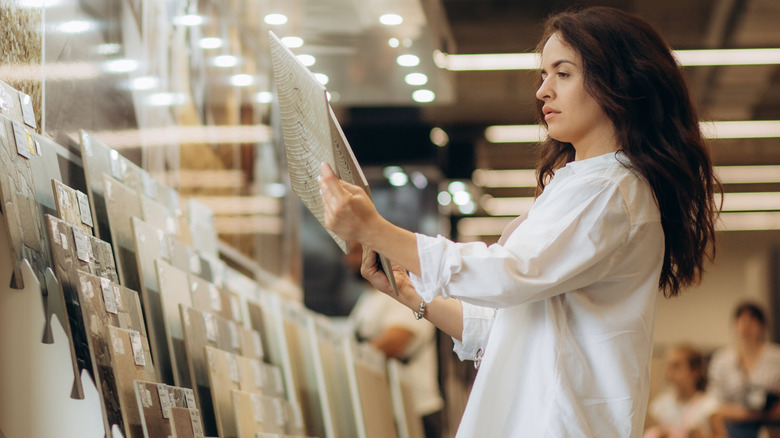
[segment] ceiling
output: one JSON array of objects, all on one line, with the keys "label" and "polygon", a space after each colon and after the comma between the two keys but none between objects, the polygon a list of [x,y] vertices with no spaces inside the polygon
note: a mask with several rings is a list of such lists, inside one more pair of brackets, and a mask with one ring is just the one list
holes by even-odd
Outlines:
[{"label": "ceiling", "polygon": [[[418,106],[389,105],[385,107],[355,105],[340,109],[340,118],[359,160],[366,165],[409,164],[432,164],[443,171],[445,177],[469,179],[474,169],[521,169],[534,167],[536,154],[532,143],[488,143],[484,138],[484,129],[491,125],[536,123],[534,111],[536,72],[527,70],[449,72],[453,95],[449,102],[438,101]],[[640,15],[657,27],[674,49],[757,48],[780,48],[780,2],[773,0],[621,0],[596,1],[580,0],[575,3],[580,6],[599,5],[612,6]],[[438,29],[450,52],[458,54],[530,52],[536,47],[544,18],[571,6],[576,2],[560,0],[421,0],[421,4],[440,3],[442,16],[427,18],[443,22]],[[686,67],[685,73],[703,120],[780,120],[780,65],[751,65],[742,66]],[[716,165],[741,165],[780,164],[780,138],[714,140],[710,142]],[[442,127],[449,135],[451,142],[445,149],[431,146],[427,136],[432,126]],[[780,191],[780,183],[725,186],[725,191]],[[529,196],[528,189],[504,189],[482,189],[492,196]]]}]

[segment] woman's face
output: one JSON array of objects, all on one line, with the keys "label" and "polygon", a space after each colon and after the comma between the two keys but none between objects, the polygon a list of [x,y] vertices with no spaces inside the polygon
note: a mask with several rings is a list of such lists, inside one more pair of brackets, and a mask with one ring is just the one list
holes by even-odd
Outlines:
[{"label": "woman's face", "polygon": [[535,96],[544,102],[543,112],[549,135],[552,139],[573,144],[579,155],[581,150],[604,140],[604,133],[612,133],[612,124],[599,104],[586,90],[584,84],[584,73],[580,55],[555,32],[546,43],[541,54],[541,71],[542,83]]},{"label": "woman's face", "polygon": [[679,391],[686,391],[695,390],[697,381],[699,377],[697,372],[691,369],[688,356],[685,351],[675,348],[667,351],[666,360],[666,380]]},{"label": "woman's face", "polygon": [[745,341],[750,341],[754,342],[759,341],[764,337],[764,325],[748,311],[742,311],[735,321],[735,327],[736,333],[739,339]]}]

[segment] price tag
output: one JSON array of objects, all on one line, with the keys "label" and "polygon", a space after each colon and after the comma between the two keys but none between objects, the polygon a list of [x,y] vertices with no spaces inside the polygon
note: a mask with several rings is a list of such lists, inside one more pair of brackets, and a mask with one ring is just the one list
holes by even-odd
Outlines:
[{"label": "price tag", "polygon": [[232,381],[238,383],[240,382],[240,377],[238,365],[234,355],[232,354],[227,354],[230,376]]},{"label": "price tag", "polygon": [[195,399],[193,390],[188,388],[183,388],[184,394],[185,394],[186,406],[191,409],[197,409],[196,399]]},{"label": "price tag", "polygon": [[69,248],[68,240],[65,234],[57,232],[57,233],[60,237],[60,240],[62,248],[67,251]]},{"label": "price tag", "polygon": [[64,209],[70,208],[71,203],[71,199],[64,187],[60,182],[56,184],[57,191],[57,195],[60,202],[60,206]]},{"label": "price tag", "polygon": [[277,367],[273,367],[272,369],[272,373],[274,378],[275,388],[278,394],[282,395],[284,392],[283,381],[283,377],[281,373],[281,370]]},{"label": "price tag", "polygon": [[41,156],[42,154],[42,150],[40,142],[37,140],[33,139],[34,148],[35,152],[36,155]]},{"label": "price tag", "polygon": [[141,385],[138,385],[143,389],[139,392],[141,392],[141,396],[143,407],[146,408],[152,407],[153,403],[152,402],[152,398],[151,393],[145,386]]},{"label": "price tag", "polygon": [[216,343],[218,339],[218,329],[214,317],[211,313],[205,312],[203,314],[204,322],[206,333],[207,340],[211,341]]},{"label": "price tag", "polygon": [[201,273],[201,266],[200,259],[196,252],[192,248],[188,248],[189,256],[189,262],[190,270],[193,274],[200,275]]},{"label": "price tag", "polygon": [[117,304],[115,299],[116,295],[113,287],[109,279],[104,278],[100,279],[102,293],[105,305],[106,311],[113,314],[118,314]]},{"label": "price tag", "polygon": [[156,182],[148,172],[142,172],[142,182],[145,195],[150,198],[155,199],[157,196],[157,186]]},{"label": "price tag", "polygon": [[190,418],[193,431],[193,438],[204,438],[204,434],[199,412],[197,409],[189,409]]},{"label": "price tag", "polygon": [[143,350],[142,342],[140,333],[134,330],[129,331],[132,349],[133,351],[134,363],[139,366],[145,366],[146,364],[145,358]]},{"label": "price tag", "polygon": [[19,91],[19,95],[21,107],[24,123],[33,128],[37,128],[34,110],[32,103],[31,97],[23,92]]},{"label": "price tag", "polygon": [[116,150],[112,149],[110,152],[110,166],[111,176],[120,181],[124,180],[123,179],[122,167],[121,167],[119,154]]},{"label": "price tag", "polygon": [[73,227],[73,235],[78,259],[84,262],[88,263],[93,259],[92,248],[90,242],[89,242],[85,233],[79,229]]},{"label": "price tag", "polygon": [[239,300],[237,296],[231,294],[230,297],[231,312],[233,317],[233,320],[239,322],[243,319],[241,318],[240,305]]},{"label": "price tag", "polygon": [[208,286],[209,293],[211,304],[211,308],[216,312],[222,312],[222,306],[221,297],[218,290],[214,284],[209,283]]},{"label": "price tag", "polygon": [[88,299],[92,299],[94,296],[94,292],[92,284],[93,283],[86,278],[82,276],[81,279],[81,284],[84,294]]},{"label": "price tag", "polygon": [[257,423],[263,423],[263,405],[262,400],[258,394],[252,394],[251,396],[253,407],[254,414],[254,418]]},{"label": "price tag", "polygon": [[170,419],[170,413],[171,401],[169,393],[166,385],[158,382],[157,386],[158,392],[163,418]]},{"label": "price tag", "polygon": [[14,138],[18,154],[23,157],[29,159],[31,156],[29,147],[27,143],[27,135],[25,129],[21,123],[14,121],[12,123],[14,135]]},{"label": "price tag", "polygon": [[237,351],[241,349],[240,337],[238,328],[236,324],[232,321],[228,321],[228,323],[231,345],[232,348]]},{"label": "price tag", "polygon": [[164,231],[157,228],[156,232],[157,234],[158,244],[160,252],[160,256],[165,260],[170,261],[170,251],[168,246],[168,242]]},{"label": "price tag", "polygon": [[121,295],[121,291],[119,285],[115,284],[112,284],[112,287],[115,299],[117,309],[124,309],[124,307]]},{"label": "price tag", "polygon": [[76,193],[79,209],[81,222],[86,225],[91,227],[93,226],[93,222],[91,214],[88,196],[84,193],[80,191],[76,191]]},{"label": "price tag", "polygon": [[256,331],[252,331],[252,335],[254,346],[255,354],[259,357],[263,357],[264,355],[260,334]]}]

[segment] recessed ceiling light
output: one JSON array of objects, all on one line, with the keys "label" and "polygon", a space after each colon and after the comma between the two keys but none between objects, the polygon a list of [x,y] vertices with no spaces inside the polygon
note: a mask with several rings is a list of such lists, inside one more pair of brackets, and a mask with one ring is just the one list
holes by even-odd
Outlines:
[{"label": "recessed ceiling light", "polygon": [[388,40],[388,45],[393,48],[395,48],[399,47],[400,43],[399,39],[394,37]]},{"label": "recessed ceiling light", "polygon": [[197,26],[202,24],[205,22],[205,18],[200,15],[191,14],[189,15],[182,15],[174,17],[172,21],[174,25],[189,26]]},{"label": "recessed ceiling light", "polygon": [[225,68],[229,67],[233,67],[237,65],[239,60],[236,56],[230,55],[221,55],[213,58],[213,65],[217,67],[221,67]]},{"label": "recessed ceiling light", "polygon": [[397,14],[389,13],[391,14],[385,14],[380,16],[379,20],[382,24],[390,26],[397,25],[401,24],[403,21],[403,17]]},{"label": "recessed ceiling light", "polygon": [[300,54],[302,55],[297,55],[297,57],[301,62],[304,65],[308,67],[312,66],[316,63],[316,59],[314,56],[307,54]]},{"label": "recessed ceiling light", "polygon": [[202,38],[199,42],[199,47],[206,49],[214,49],[222,47],[223,43],[222,38],[213,37]]},{"label": "recessed ceiling light", "polygon": [[103,70],[109,73],[126,73],[134,71],[139,68],[139,64],[137,61],[130,59],[118,59],[114,60],[108,61],[103,64]]},{"label": "recessed ceiling light", "polygon": [[272,25],[282,25],[288,23],[288,17],[283,14],[273,13],[265,16],[264,19],[265,23]]},{"label": "recessed ceiling light", "polygon": [[237,74],[230,77],[230,81],[231,85],[236,86],[248,86],[254,83],[254,79],[251,75],[247,74]]},{"label": "recessed ceiling light", "polygon": [[425,85],[428,81],[427,75],[420,73],[410,73],[405,76],[405,82],[410,85],[415,86]]},{"label": "recessed ceiling light", "polygon": [[282,43],[286,45],[287,47],[292,48],[298,48],[303,46],[304,45],[304,41],[302,38],[294,36],[287,36],[281,38]]},{"label": "recessed ceiling light", "polygon": [[258,92],[256,96],[256,100],[260,103],[271,103],[273,100],[273,95],[271,92],[267,91],[260,91],[262,92]]},{"label": "recessed ceiling light", "polygon": [[328,84],[329,80],[329,78],[326,74],[320,73],[314,73],[315,78],[322,84],[324,85]]},{"label": "recessed ceiling light", "polygon": [[150,76],[144,76],[142,77],[135,78],[130,81],[130,88],[136,90],[149,90],[154,88],[158,86],[160,80],[156,77]]},{"label": "recessed ceiling light", "polygon": [[427,103],[435,101],[435,94],[433,91],[425,89],[421,89],[413,92],[412,97],[415,102],[422,103]]},{"label": "recessed ceiling light", "polygon": [[419,57],[415,55],[411,54],[404,54],[397,57],[397,63],[402,66],[407,67],[413,67],[419,65],[420,61]]}]

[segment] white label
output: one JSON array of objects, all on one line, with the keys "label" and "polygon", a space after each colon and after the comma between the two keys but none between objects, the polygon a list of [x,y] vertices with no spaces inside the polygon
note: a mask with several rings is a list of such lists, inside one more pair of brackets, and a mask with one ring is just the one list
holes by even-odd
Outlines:
[{"label": "white label", "polygon": [[286,410],[284,404],[284,400],[276,398],[273,400],[276,419],[279,426],[284,426],[286,423]]},{"label": "white label", "polygon": [[252,335],[254,346],[254,352],[257,357],[263,357],[264,355],[260,334],[256,331],[252,331]]},{"label": "white label", "polygon": [[24,123],[33,128],[37,127],[34,110],[30,96],[20,91],[19,92],[19,96]]},{"label": "white label", "polygon": [[122,300],[120,288],[118,285],[114,284],[113,283],[112,287],[115,299],[117,309],[124,309],[123,301]]},{"label": "white label", "polygon": [[176,229],[178,228],[176,222],[171,216],[165,218],[167,232],[173,235],[176,235],[178,230]]},{"label": "white label", "polygon": [[56,185],[57,189],[57,193],[60,203],[60,204],[63,209],[67,209],[71,205],[71,201],[70,197],[62,184],[59,183]]},{"label": "white label", "polygon": [[93,226],[93,223],[89,204],[89,200],[87,195],[80,191],[76,191],[76,193],[80,214],[80,218],[82,223],[91,227]]},{"label": "white label", "polygon": [[240,304],[238,299],[239,298],[234,295],[230,295],[231,311],[233,316],[233,320],[236,321],[240,322],[241,320]]},{"label": "white label", "polygon": [[100,279],[102,294],[106,311],[113,314],[118,314],[118,312],[116,300],[116,296],[110,280],[104,278]]},{"label": "white label", "polygon": [[170,251],[168,246],[168,242],[164,231],[159,229],[156,230],[157,235],[159,248],[161,257],[166,260],[170,262]]},{"label": "white label", "polygon": [[[52,220],[53,221],[49,221],[49,224],[51,228],[51,233],[53,237],[54,242],[58,245],[61,245],[61,239],[60,237],[61,233],[59,233],[57,222]],[[2,125],[2,120],[0,120],[0,125]]]},{"label": "white label", "polygon": [[193,438],[204,438],[204,434],[201,422],[200,415],[197,409],[189,409],[190,419],[191,419],[191,423],[193,430]]},{"label": "white label", "polygon": [[112,345],[115,352],[121,355],[125,355],[124,341],[120,338],[115,330],[110,330],[111,336]]},{"label": "white label", "polygon": [[145,195],[150,198],[155,199],[157,195],[157,187],[156,182],[149,173],[143,171],[142,176],[142,182]]},{"label": "white label", "polygon": [[251,397],[253,406],[254,416],[255,421],[259,423],[263,423],[263,408],[262,399],[256,394],[252,394]]},{"label": "white label", "polygon": [[201,266],[199,257],[192,248],[188,248],[189,256],[189,260],[190,270],[193,274],[200,275],[201,273]]},{"label": "white label", "polygon": [[263,388],[263,371],[259,361],[253,359],[252,364],[254,379],[256,388]]},{"label": "white label", "polygon": [[33,143],[35,148],[35,151],[36,155],[40,156],[42,155],[42,151],[40,143],[38,140],[33,139]]},{"label": "white label", "polygon": [[110,152],[110,164],[111,176],[122,182],[123,178],[122,170],[119,159],[119,155],[117,151],[112,149]]},{"label": "white label", "polygon": [[227,356],[231,380],[236,383],[240,382],[240,375],[238,365],[234,355],[229,353]]},{"label": "white label", "polygon": [[58,235],[59,233],[61,245],[64,250],[69,250],[69,247],[68,240],[65,234],[57,232]]},{"label": "white label", "polygon": [[142,404],[144,408],[148,408],[153,406],[152,398],[151,393],[144,385],[140,384],[139,383],[139,387],[143,389],[140,390],[141,394]]},{"label": "white label", "polygon": [[87,279],[88,278],[82,276],[81,279],[81,284],[84,295],[89,299],[92,299],[94,296],[94,292],[92,284],[92,282]]},{"label": "white label", "polygon": [[195,399],[193,390],[188,388],[183,388],[184,394],[185,394],[186,406],[191,409],[197,409],[196,399]]},{"label": "white label", "polygon": [[89,263],[92,258],[92,248],[90,243],[87,239],[87,235],[77,228],[73,228],[73,235],[78,259],[84,262]]},{"label": "white label", "polygon": [[222,312],[222,306],[221,297],[219,292],[214,284],[209,283],[208,286],[209,293],[212,311],[213,310],[216,312]]},{"label": "white label", "polygon": [[133,353],[134,363],[139,366],[145,366],[146,364],[141,337],[140,333],[134,330],[130,330],[129,332]]},{"label": "white label", "polygon": [[27,143],[27,135],[23,125],[19,123],[14,121],[12,125],[14,133],[14,138],[18,154],[23,157],[29,159],[31,156],[28,144]]},{"label": "white label", "polygon": [[233,321],[228,321],[228,325],[230,334],[231,347],[235,350],[240,350],[241,346],[238,327]]},{"label": "white label", "polygon": [[164,384],[158,383],[157,386],[161,409],[163,418],[170,418],[170,413],[171,399],[166,385]]},{"label": "white label", "polygon": [[278,394],[280,394],[280,395],[284,393],[283,382],[283,378],[280,369],[276,367],[272,367],[272,371],[275,383],[275,388]]},{"label": "white label", "polygon": [[204,311],[203,315],[206,332],[206,336],[209,341],[216,343],[218,338],[218,329],[213,315]]}]

